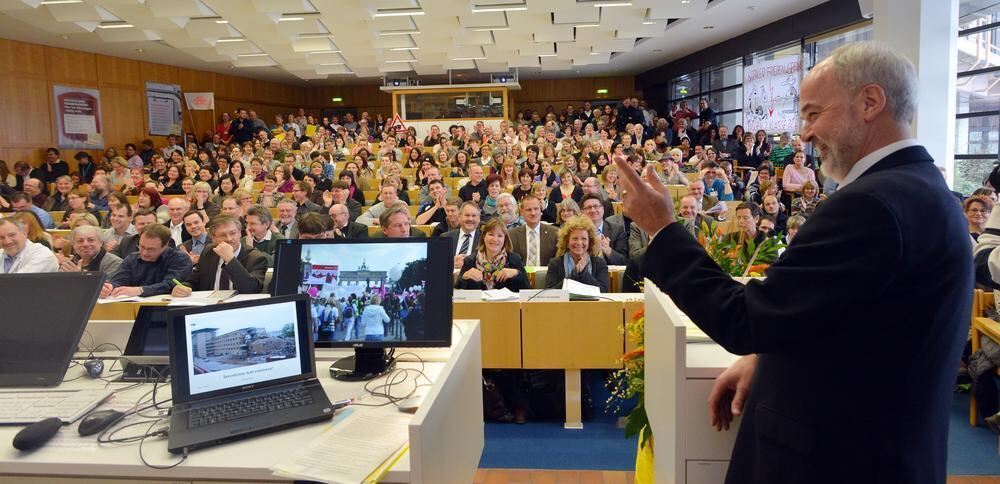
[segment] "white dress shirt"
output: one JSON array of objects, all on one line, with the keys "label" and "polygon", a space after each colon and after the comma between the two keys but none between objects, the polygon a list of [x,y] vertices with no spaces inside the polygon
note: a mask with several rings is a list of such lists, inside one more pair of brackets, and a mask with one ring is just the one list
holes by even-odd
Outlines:
[{"label": "white dress shirt", "polygon": [[33,242],[29,240],[21,251],[13,257],[9,257],[6,253],[0,251],[0,273],[5,274],[33,273],[54,272],[58,271],[58,262],[56,257],[51,250],[41,244]]},{"label": "white dress shirt", "polygon": [[[476,243],[475,236],[475,231],[467,233],[463,230],[460,229],[458,236],[458,242],[456,246],[456,251],[455,255],[462,255],[467,256],[472,254],[476,250],[475,243]],[[465,239],[468,235],[469,244],[468,248],[464,253],[461,249]]]},{"label": "white dress shirt", "polygon": [[902,149],[918,145],[918,141],[912,138],[908,138],[889,144],[870,153],[857,162],[851,169],[842,181],[838,185],[839,189],[845,187],[863,174],[880,161],[890,155]]}]

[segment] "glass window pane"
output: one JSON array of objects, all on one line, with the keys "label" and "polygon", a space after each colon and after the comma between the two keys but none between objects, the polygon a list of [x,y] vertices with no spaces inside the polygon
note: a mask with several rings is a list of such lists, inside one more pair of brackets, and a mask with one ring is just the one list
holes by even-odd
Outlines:
[{"label": "glass window pane", "polygon": [[709,77],[709,82],[708,89],[715,90],[740,84],[742,83],[743,77],[742,61],[741,59],[722,67],[711,70]]},{"label": "glass window pane", "polygon": [[811,59],[812,63],[807,65],[814,65],[830,55],[835,49],[846,44],[854,42],[871,40],[873,36],[873,27],[869,24],[862,27],[816,41],[815,43],[816,51],[815,59]]},{"label": "glass window pane", "polygon": [[430,93],[412,93],[402,96],[407,120],[426,119],[490,118],[490,117],[503,117],[503,96],[502,91],[471,91],[465,92]]},{"label": "glass window pane", "polygon": [[743,107],[743,87],[738,87],[713,93],[708,96],[710,105],[716,112],[740,109]]},{"label": "glass window pane", "polygon": [[1000,110],[1000,72],[996,72],[960,78],[957,80],[956,93],[957,97],[956,110],[957,114],[977,112]]},{"label": "glass window pane", "polygon": [[726,126],[731,134],[734,127],[743,123],[743,118],[742,111],[738,111],[740,112],[736,112],[719,115],[719,122],[720,126]]},{"label": "glass window pane", "polygon": [[959,23],[959,30],[963,30],[1000,21],[1000,3],[995,0],[963,0],[960,2]]},{"label": "glass window pane", "polygon": [[954,164],[954,190],[958,191],[966,196],[971,195],[973,191],[983,186],[983,182],[991,172],[996,163],[996,160],[986,159],[955,159]]},{"label": "glass window pane", "polygon": [[695,72],[675,79],[672,85],[671,98],[676,99],[696,95],[700,93],[700,73]]},{"label": "glass window pane", "polygon": [[986,68],[1000,65],[1000,34],[1000,30],[994,29],[959,37],[957,45],[958,55],[958,72],[963,72],[971,70]]},{"label": "glass window pane", "polygon": [[998,154],[998,133],[1000,133],[1000,116],[981,116],[956,120],[956,138],[955,151],[956,155],[967,154]]}]

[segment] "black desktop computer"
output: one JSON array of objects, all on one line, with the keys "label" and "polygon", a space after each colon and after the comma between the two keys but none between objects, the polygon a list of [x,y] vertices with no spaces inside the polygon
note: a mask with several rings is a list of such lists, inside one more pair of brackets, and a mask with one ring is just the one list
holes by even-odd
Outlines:
[{"label": "black desktop computer", "polygon": [[442,238],[417,238],[413,239],[335,239],[281,240],[276,247],[273,295],[308,294],[311,300],[310,321],[316,348],[354,348],[355,356],[336,361],[330,369],[334,378],[351,381],[371,379],[388,372],[394,365],[391,349],[399,347],[450,347],[452,319],[452,257],[449,240]]}]

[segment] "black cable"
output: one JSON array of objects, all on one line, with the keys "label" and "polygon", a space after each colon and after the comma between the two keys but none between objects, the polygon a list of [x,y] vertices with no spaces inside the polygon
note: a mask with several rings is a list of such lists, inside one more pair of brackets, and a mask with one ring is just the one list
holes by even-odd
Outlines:
[{"label": "black cable", "polygon": [[166,466],[151,464],[145,458],[142,452],[143,445],[147,437],[158,435],[167,435],[167,430],[159,431],[151,433],[152,429],[163,419],[161,417],[160,419],[153,421],[148,428],[146,432],[139,441],[139,457],[143,464],[150,468],[162,470],[171,469],[186,461],[188,454],[186,447],[183,451],[182,456],[177,462]]}]

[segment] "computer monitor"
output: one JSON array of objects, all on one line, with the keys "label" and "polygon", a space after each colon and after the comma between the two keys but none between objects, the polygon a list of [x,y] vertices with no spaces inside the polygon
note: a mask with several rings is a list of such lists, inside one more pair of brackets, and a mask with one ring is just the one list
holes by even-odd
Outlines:
[{"label": "computer monitor", "polygon": [[399,347],[447,347],[451,346],[453,261],[449,240],[442,238],[415,238],[411,239],[333,239],[281,240],[276,250],[273,295],[308,294],[311,299],[311,327],[317,348],[355,348],[355,356],[336,361],[330,370],[335,378],[346,380],[370,379],[389,371],[394,363],[385,349]]}]

